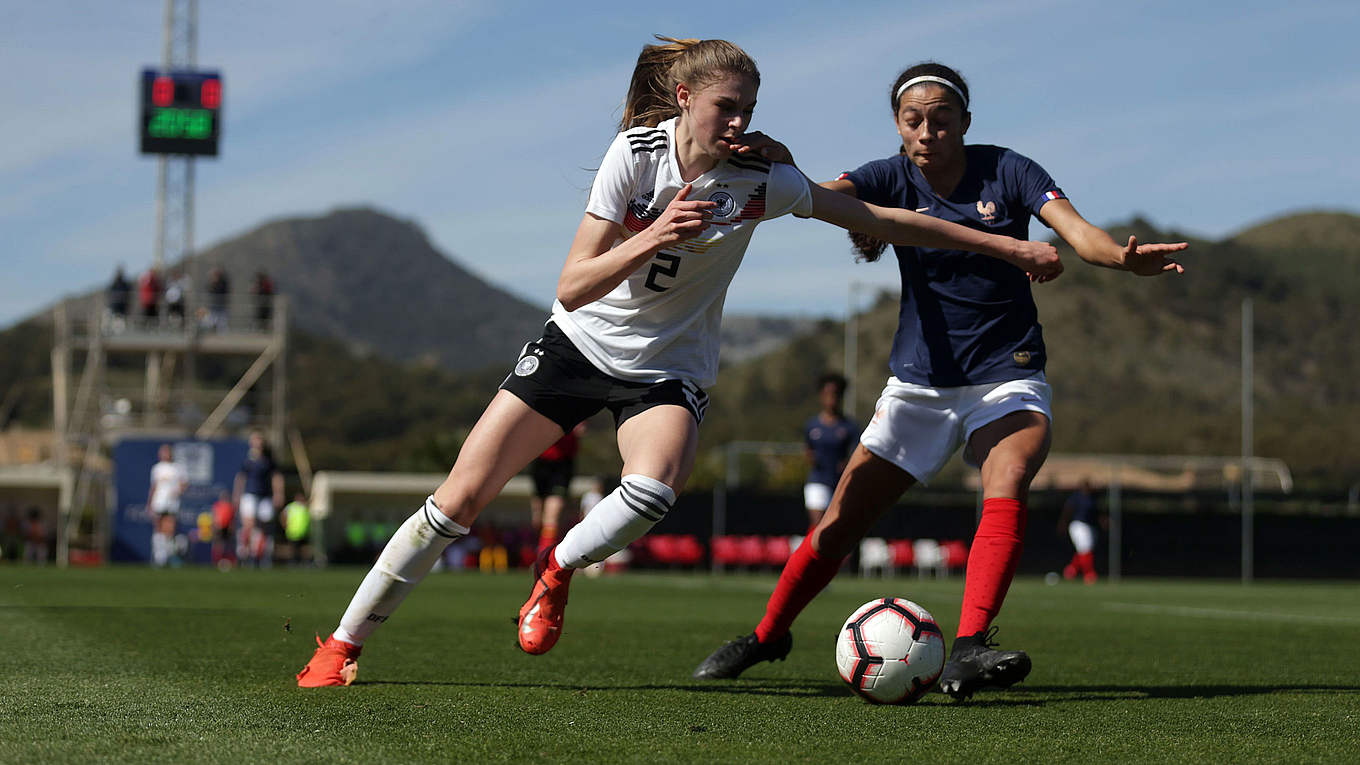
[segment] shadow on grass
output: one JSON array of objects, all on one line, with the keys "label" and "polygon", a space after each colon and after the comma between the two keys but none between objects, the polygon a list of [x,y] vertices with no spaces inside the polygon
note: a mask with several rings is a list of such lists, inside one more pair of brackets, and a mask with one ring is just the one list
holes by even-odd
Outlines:
[{"label": "shadow on grass", "polygon": [[1213,698],[1284,694],[1360,694],[1360,685],[1322,684],[1275,684],[1239,685],[1189,684],[1183,685],[1023,685],[1007,690],[1012,694],[1028,694],[1065,697],[1048,701],[1092,701],[1115,700]]},{"label": "shadow on grass", "polygon": [[[1038,707],[1055,702],[1086,702],[1237,697],[1279,694],[1360,694],[1360,685],[1292,684],[1270,685],[1207,685],[1201,684],[1152,686],[1095,684],[1091,685],[1021,685],[1002,691],[985,691],[965,702],[957,702],[939,693],[932,693],[922,701],[934,706],[981,707]],[[557,690],[579,693],[653,691],[668,691],[785,697],[853,697],[843,683],[829,683],[819,680],[790,680],[774,681],[738,681],[722,683],[695,683],[616,685],[590,685],[551,683],[515,682],[398,680],[357,682],[355,686],[427,686]]]},{"label": "shadow on grass", "polygon": [[591,685],[554,683],[518,682],[393,680],[355,681],[354,686],[396,686],[473,687],[519,689],[542,689],[578,692],[669,691],[800,697],[835,696],[852,696],[851,692],[841,683],[830,684],[820,680],[793,680],[722,683],[703,683]]}]

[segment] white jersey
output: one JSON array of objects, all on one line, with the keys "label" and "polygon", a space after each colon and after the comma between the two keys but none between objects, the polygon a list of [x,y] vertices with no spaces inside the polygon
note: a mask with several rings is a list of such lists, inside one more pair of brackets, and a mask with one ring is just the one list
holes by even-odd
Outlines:
[{"label": "white jersey", "polygon": [[[570,313],[555,300],[551,317],[584,356],[600,370],[616,378],[646,383],[679,378],[706,388],[716,382],[721,315],[727,289],[737,269],[758,222],[791,213],[806,218],[813,211],[808,181],[797,168],[754,157],[733,156],[695,179],[688,199],[717,201],[710,226],[698,236],[662,250],[605,296]],[[595,178],[586,212],[621,225],[622,233],[614,246],[650,226],[684,186],[675,154],[675,118],[653,128],[638,127],[619,134],[610,147]]]},{"label": "white jersey", "polygon": [[178,503],[182,488],[187,482],[187,472],[183,466],[174,462],[161,461],[155,464],[151,470],[152,496],[152,503],[154,507],[170,506]]}]

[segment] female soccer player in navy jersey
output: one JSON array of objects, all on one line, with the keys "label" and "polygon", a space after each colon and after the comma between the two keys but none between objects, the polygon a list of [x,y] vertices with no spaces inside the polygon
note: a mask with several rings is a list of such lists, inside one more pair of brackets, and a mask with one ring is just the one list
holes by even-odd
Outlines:
[{"label": "female soccer player in navy jersey", "polygon": [[[1050,390],[1044,376],[1046,354],[1029,281],[1046,281],[1057,274],[1029,274],[1011,265],[951,248],[895,246],[903,285],[900,318],[891,353],[889,379],[821,521],[788,562],[755,632],[721,647],[694,671],[697,678],[730,678],[761,661],[785,658],[791,647],[790,625],[807,603],[823,589],[871,526],[912,484],[929,482],[962,445],[966,460],[980,468],[984,494],[983,512],[969,556],[959,630],[939,683],[943,691],[962,699],[985,687],[1008,687],[1028,675],[1031,661],[1023,651],[997,651],[988,628],[1001,607],[1020,555],[1029,485],[1047,455],[1050,441]],[[1184,270],[1168,256],[1187,247],[1186,243],[1138,245],[1132,236],[1124,246],[1082,218],[1048,174],[1034,161],[1003,147],[963,144],[971,120],[967,83],[953,70],[934,62],[907,68],[893,84],[889,99],[902,146],[897,156],[871,162],[822,187],[878,205],[907,209],[975,228],[1025,239],[1032,214],[1054,229],[1086,262],[1148,276]],[[864,257],[876,260],[886,245],[852,234]],[[767,157],[790,159],[782,147],[761,143]]]},{"label": "female soccer player in navy jersey", "polygon": [[698,429],[717,370],[719,325],[725,292],[758,222],[790,213],[873,234],[889,241],[980,252],[1038,276],[1056,275],[1062,268],[1052,245],[1021,241],[902,210],[876,207],[812,184],[791,164],[774,164],[747,150],[744,134],[756,102],[759,74],[752,59],[731,42],[664,39],[666,44],[645,46],[633,75],[618,136],[605,154],[558,283],[557,299],[542,337],[526,345],[512,371],[468,436],[446,480],[394,535],[354,596],[339,625],[298,676],[299,686],[346,685],[353,681],[362,642],[391,615],[451,541],[466,534],[480,511],[527,463],[581,421],[606,407],[614,414],[624,467],[620,485],[540,558],[530,598],[519,611],[519,647],[533,655],[549,651],[560,635],[572,572],[608,557],[644,534],[668,512],[694,465]]}]

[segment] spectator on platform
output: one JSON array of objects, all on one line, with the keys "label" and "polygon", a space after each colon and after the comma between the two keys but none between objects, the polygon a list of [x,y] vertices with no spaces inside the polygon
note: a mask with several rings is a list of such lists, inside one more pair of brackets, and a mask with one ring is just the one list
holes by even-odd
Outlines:
[{"label": "spectator on platform", "polygon": [[251,293],[255,306],[255,317],[258,329],[266,330],[271,328],[275,290],[275,285],[268,275],[262,270],[256,272],[251,288]]},{"label": "spectator on platform", "polygon": [[176,268],[171,271],[166,283],[165,294],[167,310],[167,317],[174,326],[178,327],[183,326],[186,314],[186,303],[191,287],[191,283],[187,273],[181,268]]},{"label": "spectator on platform", "polygon": [[206,288],[207,298],[207,310],[203,324],[204,328],[212,331],[219,332],[225,331],[228,326],[228,311],[230,288],[229,280],[224,270],[219,267],[214,267],[210,272]]},{"label": "spectator on platform", "polygon": [[108,315],[108,326],[115,332],[121,332],[126,326],[126,320],[130,303],[131,285],[125,276],[124,267],[120,263],[116,269],[113,279],[106,291]]},{"label": "spectator on platform", "polygon": [[159,305],[162,295],[163,284],[158,270],[154,266],[147,269],[140,277],[138,283],[138,295],[141,314],[147,325],[154,325],[159,312]]}]

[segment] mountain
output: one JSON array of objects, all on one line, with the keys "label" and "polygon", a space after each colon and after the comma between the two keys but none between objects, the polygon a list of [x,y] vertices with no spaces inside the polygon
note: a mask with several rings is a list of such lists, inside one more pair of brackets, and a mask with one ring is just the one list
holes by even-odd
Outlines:
[{"label": "mountain", "polygon": [[478,278],[435,249],[419,227],[373,209],[340,209],[319,217],[285,219],[268,223],[200,253],[199,274],[216,265],[227,270],[234,288],[244,290],[255,270],[266,271],[289,300],[292,325],[306,332],[339,340],[361,355],[373,353],[392,360],[430,362],[451,370],[483,369],[492,358],[509,362],[516,349],[540,330],[548,310],[526,302]]}]

